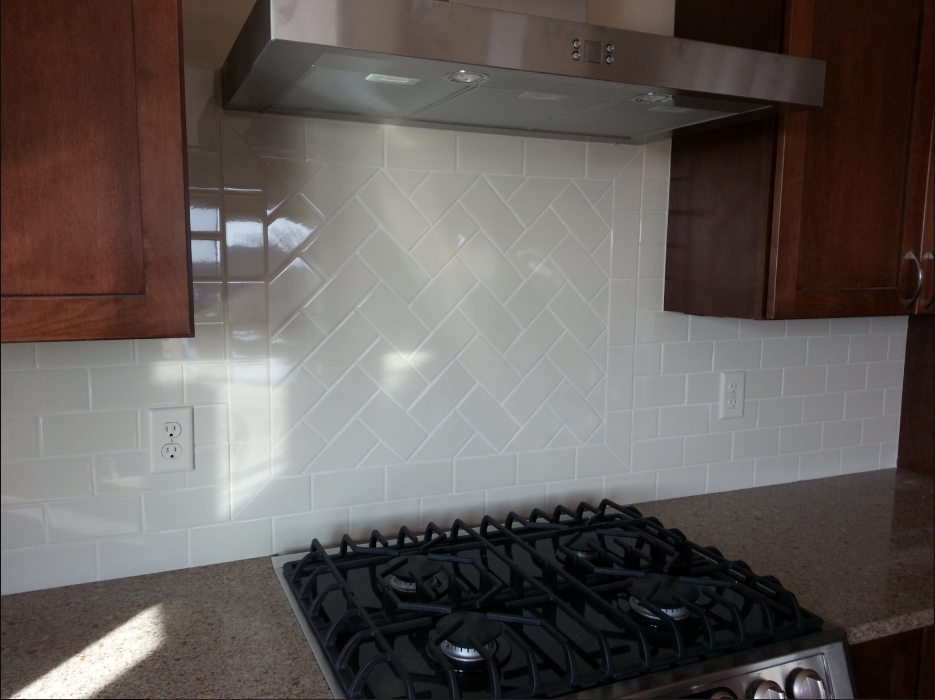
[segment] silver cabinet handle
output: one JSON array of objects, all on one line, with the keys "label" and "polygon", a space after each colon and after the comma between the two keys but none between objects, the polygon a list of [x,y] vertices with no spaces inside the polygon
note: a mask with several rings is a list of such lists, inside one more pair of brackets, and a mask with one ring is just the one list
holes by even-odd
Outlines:
[{"label": "silver cabinet handle", "polygon": [[932,276],[935,271],[935,256],[932,252],[928,252],[923,255],[922,259],[924,266],[924,270],[923,274],[927,273],[928,277],[927,281],[930,288],[930,293],[922,302],[923,307],[927,308],[931,306],[935,300],[935,283],[933,283]]},{"label": "silver cabinet handle", "polygon": [[915,287],[911,295],[907,297],[901,297],[902,304],[907,308],[911,307],[915,302],[921,291],[923,284],[923,274],[922,267],[919,260],[914,251],[911,251],[903,257],[903,262],[910,261],[915,265]]}]

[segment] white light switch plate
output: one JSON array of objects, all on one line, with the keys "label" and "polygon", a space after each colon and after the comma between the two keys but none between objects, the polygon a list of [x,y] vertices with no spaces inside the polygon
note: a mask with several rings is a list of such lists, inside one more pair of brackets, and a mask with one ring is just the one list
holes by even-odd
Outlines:
[{"label": "white light switch plate", "polygon": [[194,470],[193,407],[178,407],[176,408],[149,409],[150,437],[150,452],[151,472],[156,473]]}]

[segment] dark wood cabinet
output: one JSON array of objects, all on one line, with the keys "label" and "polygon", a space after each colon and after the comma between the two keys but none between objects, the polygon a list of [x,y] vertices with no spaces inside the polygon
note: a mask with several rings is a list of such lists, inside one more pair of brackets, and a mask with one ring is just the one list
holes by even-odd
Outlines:
[{"label": "dark wood cabinet", "polygon": [[2,248],[2,315],[2,341],[66,340],[186,336],[193,332],[182,94],[180,10],[178,0],[100,0],[77,4],[68,0],[4,0],[0,5],[2,13]]},{"label": "dark wood cabinet", "polygon": [[932,240],[933,12],[928,0],[892,0],[856,3],[845,0],[681,0],[676,7],[676,36],[821,59],[827,62],[825,107],[773,119],[673,138],[665,301],[665,310],[696,314],[760,319],[805,318],[932,313]]},{"label": "dark wood cabinet", "polygon": [[933,626],[924,627],[853,645],[850,649],[850,654],[855,694],[857,698],[933,698]]}]

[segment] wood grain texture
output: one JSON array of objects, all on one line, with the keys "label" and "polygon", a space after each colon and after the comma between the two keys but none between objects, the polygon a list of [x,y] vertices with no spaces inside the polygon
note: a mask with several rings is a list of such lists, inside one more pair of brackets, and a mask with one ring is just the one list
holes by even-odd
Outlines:
[{"label": "wood grain texture", "polygon": [[[74,24],[74,3],[45,0],[33,2],[4,1],[4,93],[4,169],[7,162],[7,142],[17,140],[5,117],[19,110],[6,85],[17,86],[16,76],[6,74],[7,14],[22,6],[41,9],[42,29],[69,35],[80,31],[57,62],[65,62],[70,51],[76,63],[100,61],[100,51],[116,64],[111,71],[131,70],[129,87],[100,101],[92,95],[87,99],[105,139],[86,142],[87,130],[80,121],[69,128],[66,106],[55,114],[56,97],[69,91],[57,87],[68,76],[50,73],[42,99],[49,103],[52,125],[65,131],[59,139],[84,150],[77,163],[99,171],[94,187],[80,191],[72,208],[83,208],[82,219],[41,194],[64,187],[61,182],[81,177],[82,171],[64,173],[58,166],[49,169],[49,182],[27,191],[4,182],[2,337],[4,342],[190,336],[193,325],[187,203],[179,3],[175,0],[112,0],[94,5],[94,15],[113,13],[132,49],[131,57],[107,55],[113,36],[85,23]],[[114,197],[132,199],[131,213],[111,227],[124,246],[101,243],[99,228],[88,222],[112,216]],[[121,154],[118,161],[134,162],[122,169],[107,165],[124,146],[110,150],[111,123],[121,142],[132,140],[133,159]],[[36,234],[26,213],[40,211],[57,229],[55,242]],[[20,225],[7,228],[7,198],[20,203]],[[94,285],[71,285],[75,275],[61,271],[73,268]],[[35,242],[30,265],[22,255]],[[28,114],[31,119],[43,123],[45,112]],[[20,10],[20,24],[36,16]],[[19,282],[19,274],[39,282]],[[8,244],[17,254],[7,259]],[[80,256],[69,252],[76,247],[84,251]],[[52,127],[39,124],[32,132]],[[96,196],[106,189],[109,196]]]},{"label": "wood grain texture", "polygon": [[[923,0],[885,0],[873,3],[853,3],[846,0],[790,0],[739,7],[734,0],[679,0],[676,11],[676,36],[732,44],[827,60],[825,107],[782,117],[773,131],[762,130],[758,136],[741,126],[673,139],[665,310],[696,314],[753,318],[815,318],[906,314],[914,311],[900,302],[908,277],[902,258],[910,250],[922,258],[922,235],[932,227],[925,223],[932,136],[932,7]],[[785,30],[777,31],[776,20],[782,16]],[[750,36],[743,36],[742,24],[750,24]],[[768,178],[761,169],[774,167]]]},{"label": "wood grain texture", "polygon": [[[775,162],[777,121],[772,119],[673,137],[664,309],[692,314],[755,318],[764,318]],[[697,0],[676,3],[675,36],[759,50],[778,52],[782,49],[784,0],[751,3],[744,0]]]},{"label": "wood grain texture", "polygon": [[850,655],[856,698],[930,698],[931,694],[919,694],[927,689],[920,672],[925,664],[922,655],[932,635],[932,625],[851,646]]},{"label": "wood grain texture", "polygon": [[123,0],[99,0],[76,12],[68,0],[2,3],[2,172],[2,296],[85,294],[140,294],[144,288],[140,208],[140,174],[138,150],[132,7]]},{"label": "wood grain texture", "polygon": [[931,66],[921,61],[924,3],[920,0],[893,0],[876,3],[851,3],[840,0],[791,0],[786,52],[828,61],[825,106],[819,110],[783,118],[780,129],[781,169],[776,178],[782,182],[773,250],[774,285],[768,305],[769,317],[790,318],[865,315],[896,315],[909,312],[900,301],[901,256],[908,248],[918,251],[924,186],[931,116]]},{"label": "wood grain texture", "polygon": [[935,319],[929,314],[910,317],[908,325],[906,356],[903,383],[899,441],[897,463],[899,467],[930,476],[935,476],[935,387]]}]

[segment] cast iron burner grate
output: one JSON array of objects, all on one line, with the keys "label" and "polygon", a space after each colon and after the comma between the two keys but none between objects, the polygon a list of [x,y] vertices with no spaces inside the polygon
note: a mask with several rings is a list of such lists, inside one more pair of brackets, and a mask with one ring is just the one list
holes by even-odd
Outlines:
[{"label": "cast iron burner grate", "polygon": [[393,544],[375,530],[366,546],[355,545],[346,534],[337,553],[328,553],[316,539],[304,559],[283,566],[291,590],[348,697],[411,698],[512,697],[552,697],[801,635],[820,628],[822,620],[799,606],[795,597],[774,578],[755,575],[744,562],[727,560],[714,547],[702,547],[635,509],[604,500],[597,508],[582,502],[575,511],[561,506],[551,514],[535,509],[527,520],[512,512],[502,524],[487,515],[476,529],[457,519],[448,535],[432,523],[420,538],[404,526]]}]

